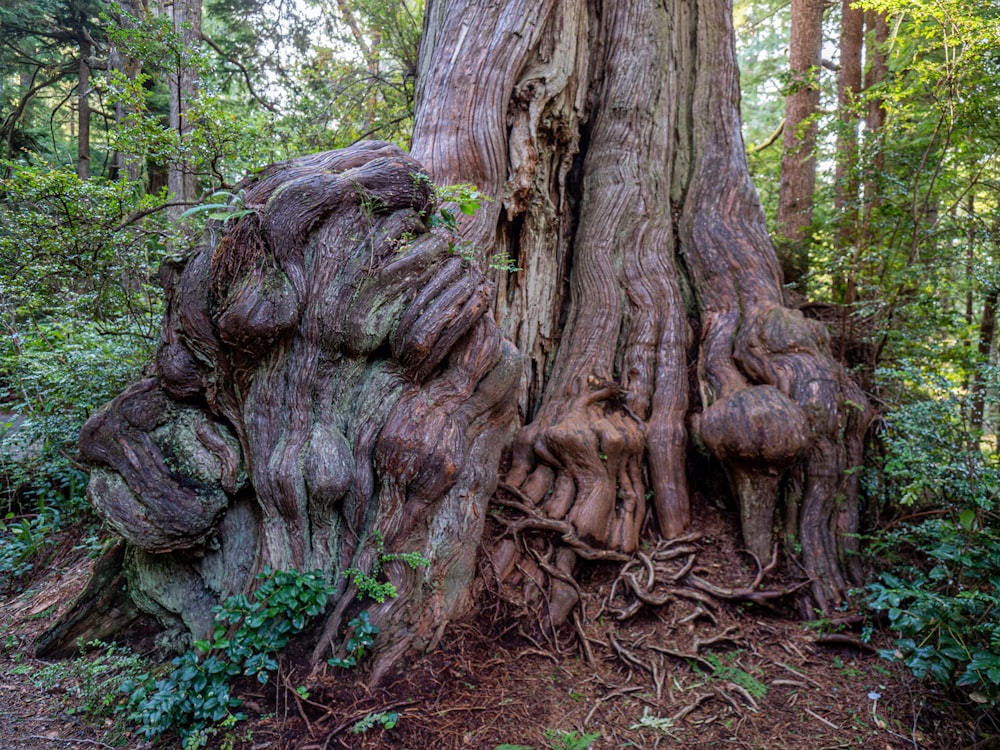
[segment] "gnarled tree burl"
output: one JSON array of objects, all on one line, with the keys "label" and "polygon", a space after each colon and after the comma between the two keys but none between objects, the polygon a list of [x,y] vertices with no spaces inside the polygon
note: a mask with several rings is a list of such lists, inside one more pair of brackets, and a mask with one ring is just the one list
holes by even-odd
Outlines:
[{"label": "gnarled tree burl", "polygon": [[[388,566],[400,597],[376,608],[384,665],[413,645],[433,645],[446,621],[466,605],[489,498],[496,486],[503,447],[510,447],[503,494],[534,514],[536,525],[562,532],[548,564],[540,567],[510,536],[491,550],[493,566],[506,581],[545,596],[553,622],[565,620],[576,598],[568,581],[580,556],[621,558],[635,551],[644,532],[672,539],[699,524],[691,515],[687,461],[695,444],[725,470],[738,503],[746,547],[763,561],[780,542],[790,556],[799,546],[814,605],[829,611],[844,600],[851,576],[849,555],[858,522],[856,476],[868,411],[862,394],[831,356],[824,329],[783,305],[781,275],[747,171],[740,131],[731,11],[727,0],[588,2],[581,0],[433,0],[427,4],[412,159],[388,146],[370,143],[273,167],[246,194],[254,213],[181,267],[166,269],[168,307],[155,376],[135,386],[88,422],[81,444],[95,465],[90,494],[102,514],[130,541],[130,588],[142,607],[201,630],[216,599],[248,585],[261,567],[322,568],[342,589],[316,650],[319,657],[334,639],[355,597],[340,573],[350,566],[372,569],[377,530],[389,552],[421,552],[433,561],[426,569]],[[424,226],[433,200],[422,167],[439,183],[472,182],[495,200],[461,226],[465,240],[484,257],[506,250],[521,270],[495,273],[491,284]]]}]

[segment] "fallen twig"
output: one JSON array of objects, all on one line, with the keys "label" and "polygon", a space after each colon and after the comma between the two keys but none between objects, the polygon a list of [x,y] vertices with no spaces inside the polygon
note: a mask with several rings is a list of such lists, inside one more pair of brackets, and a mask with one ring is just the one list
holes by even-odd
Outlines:
[{"label": "fallen twig", "polygon": [[29,739],[36,739],[50,742],[71,743],[75,744],[79,743],[93,745],[104,748],[113,748],[113,746],[96,740],[71,738],[57,738],[47,737],[43,735],[29,735]]},{"label": "fallen twig", "polygon": [[819,721],[825,725],[835,730],[839,731],[839,727],[833,723],[822,717],[813,711],[808,708],[803,708],[803,711]]}]

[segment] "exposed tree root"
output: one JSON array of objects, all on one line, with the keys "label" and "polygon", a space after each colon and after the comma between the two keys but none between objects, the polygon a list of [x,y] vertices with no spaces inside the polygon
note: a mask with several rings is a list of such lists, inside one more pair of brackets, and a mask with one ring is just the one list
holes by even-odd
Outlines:
[{"label": "exposed tree root", "polygon": [[[619,569],[600,605],[597,618],[606,613],[620,621],[632,618],[645,609],[657,609],[682,601],[694,606],[677,619],[678,624],[690,624],[701,617],[715,622],[716,608],[723,602],[743,602],[768,607],[810,585],[809,578],[786,586],[767,587],[764,580],[778,568],[778,544],[773,545],[770,559],[765,565],[751,552],[745,552],[754,562],[756,573],[746,585],[724,586],[710,581],[697,566],[702,534],[695,531],[673,539],[662,539],[654,547],[627,555],[621,552],[597,549],[580,538],[569,522],[545,517],[517,487],[500,482],[494,497],[495,506],[515,511],[516,516],[495,509],[490,516],[503,527],[502,537],[493,544],[490,560],[504,596],[537,623],[540,632],[549,633],[563,622],[553,615],[569,612],[585,597],[574,575],[576,558],[592,561],[621,563]],[[574,626],[586,659],[593,659],[578,620],[574,618]]]}]

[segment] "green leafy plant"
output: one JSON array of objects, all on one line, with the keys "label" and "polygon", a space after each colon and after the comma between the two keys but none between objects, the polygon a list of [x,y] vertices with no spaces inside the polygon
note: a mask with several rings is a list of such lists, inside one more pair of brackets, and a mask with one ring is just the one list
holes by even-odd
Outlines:
[{"label": "green leafy plant", "polygon": [[169,673],[158,679],[149,673],[124,684],[121,689],[129,694],[130,718],[139,725],[138,734],[149,739],[157,738],[168,731],[175,731],[181,736],[185,750],[203,746],[213,734],[231,729],[245,714],[234,711],[242,702],[231,694],[232,682],[240,676],[252,676],[264,684],[278,667],[276,654],[286,646],[292,636],[303,630],[312,619],[321,613],[334,589],[325,582],[322,572],[273,571],[265,570],[257,577],[261,582],[251,596],[235,595],[216,608],[215,626],[211,639],[196,642],[193,649],[173,659]]},{"label": "green leafy plant", "polygon": [[391,582],[378,580],[386,563],[394,561],[400,561],[415,569],[429,565],[430,561],[424,556],[417,552],[399,553],[385,553],[384,548],[384,540],[380,531],[376,530],[373,534],[373,542],[376,547],[375,563],[371,573],[367,573],[359,568],[352,566],[343,572],[344,577],[350,579],[357,589],[358,599],[369,598],[379,603],[397,597],[397,590]]},{"label": "green leafy plant", "polygon": [[633,730],[640,729],[645,729],[659,733],[669,735],[672,728],[674,728],[675,722],[673,718],[669,717],[660,717],[651,713],[649,708],[645,706],[642,717],[636,723],[628,727]]},{"label": "green leafy plant", "polygon": [[[74,658],[58,661],[25,671],[34,685],[40,689],[60,694],[65,713],[74,716],[88,726],[104,731],[106,740],[123,739],[126,727],[118,725],[125,697],[116,689],[125,679],[136,679],[147,669],[145,660],[127,648],[98,641],[92,641],[80,646],[90,651]],[[115,725],[110,731],[107,724]]]},{"label": "green leafy plant", "polygon": [[437,209],[431,217],[430,223],[432,227],[442,229],[456,237],[458,233],[458,214],[472,216],[481,208],[483,204],[492,201],[489,197],[479,191],[475,185],[461,183],[449,185],[435,185],[435,195],[437,202]]},{"label": "green leafy plant", "polygon": [[872,554],[894,565],[866,587],[869,608],[886,615],[890,629],[896,633],[894,648],[879,651],[883,657],[904,663],[918,678],[930,677],[949,689],[967,689],[975,702],[996,705],[1000,697],[1000,519],[996,514],[968,507],[948,518],[934,518],[881,535],[872,547]]},{"label": "green leafy plant", "polygon": [[[358,599],[369,598],[379,603],[397,596],[397,590],[391,582],[378,580],[386,563],[399,560],[414,569],[427,566],[430,562],[426,557],[416,552],[402,553],[385,553],[383,535],[377,529],[373,534],[373,541],[376,547],[376,555],[373,571],[369,574],[355,567],[349,568],[342,574],[353,582],[357,590]],[[347,624],[352,633],[344,645],[346,656],[330,658],[327,663],[342,668],[351,668],[357,666],[364,655],[365,651],[374,645],[374,638],[379,632],[378,626],[371,622],[369,611],[365,610]]]},{"label": "green leafy plant", "polygon": [[[748,672],[731,663],[725,661],[716,654],[708,653],[704,658],[712,666],[713,671],[709,679],[729,682],[745,690],[754,700],[761,700],[767,696],[767,686]],[[728,661],[734,659],[736,655],[729,655]]]},{"label": "green leafy plant", "polygon": [[9,591],[15,589],[18,579],[32,568],[34,559],[40,552],[51,544],[55,533],[61,525],[61,515],[57,508],[42,508],[39,512],[30,516],[17,517],[13,512],[8,512],[0,524],[0,578],[3,582],[2,590]]},{"label": "green leafy plant", "polygon": [[332,658],[328,660],[329,665],[345,668],[356,667],[364,655],[366,650],[374,645],[374,638],[379,632],[378,627],[371,622],[369,612],[365,609],[355,618],[347,624],[353,633],[345,643],[346,656],[342,658]]},{"label": "green leafy plant", "polygon": [[255,213],[254,209],[246,208],[244,204],[244,190],[235,193],[221,189],[209,196],[209,202],[203,203],[185,210],[181,215],[181,219],[202,213],[206,213],[209,219],[221,221],[225,224],[236,221],[245,216]]},{"label": "green leafy plant", "polygon": [[[459,230],[459,215],[473,216],[485,203],[491,202],[492,198],[480,192],[476,186],[469,184],[454,184],[452,185],[435,185],[437,208],[430,218],[430,224],[432,228],[442,232],[448,237],[450,250],[470,263],[476,260],[476,251],[461,236]],[[505,250],[492,255],[487,264],[489,268],[512,273],[521,270]]]},{"label": "green leafy plant", "polygon": [[398,712],[394,711],[379,711],[368,714],[353,725],[350,730],[352,734],[363,734],[376,726],[380,726],[389,731],[396,726],[398,722]]},{"label": "green leafy plant", "polygon": [[561,730],[547,729],[543,731],[543,735],[550,744],[553,750],[588,750],[593,742],[597,741],[602,736],[598,733],[582,733],[575,730]]}]

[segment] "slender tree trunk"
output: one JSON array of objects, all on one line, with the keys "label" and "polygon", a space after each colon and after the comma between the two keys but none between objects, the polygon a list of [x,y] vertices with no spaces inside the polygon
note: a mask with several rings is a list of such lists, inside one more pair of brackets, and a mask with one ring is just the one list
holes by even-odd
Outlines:
[{"label": "slender tree trunk", "polygon": [[[888,57],[885,46],[888,41],[888,20],[884,14],[870,10],[865,12],[865,25],[869,32],[867,53],[868,67],[864,80],[865,89],[870,89],[884,81],[888,72]],[[869,104],[865,127],[872,133],[880,133],[885,120],[885,111],[882,97],[873,96],[869,98]],[[878,162],[875,166],[880,167],[882,163],[882,154],[877,154]]]},{"label": "slender tree trunk", "polygon": [[[988,285],[984,296],[982,313],[978,329],[977,346],[977,355],[971,390],[972,394],[970,423],[974,434],[981,435],[985,421],[986,403],[989,380],[987,370],[995,357],[994,344],[996,333],[996,325],[997,307],[1000,302],[1000,289],[995,285]],[[974,205],[971,193],[968,200],[970,216]],[[1000,218],[995,223],[995,228],[1000,228]]]},{"label": "slender tree trunk", "polygon": [[991,360],[996,330],[996,319],[998,299],[1000,292],[997,288],[989,288],[984,298],[982,313],[978,330],[977,353],[976,369],[973,376],[972,390],[971,415],[970,422],[973,434],[980,435],[983,430],[987,385],[987,375],[985,371]]},{"label": "slender tree trunk", "polygon": [[839,128],[837,132],[835,169],[834,206],[837,215],[836,234],[839,251],[850,258],[845,274],[835,278],[834,299],[847,307],[856,301],[857,274],[861,251],[858,233],[860,189],[858,155],[859,95],[861,91],[864,12],[852,6],[851,0],[843,0],[841,10],[841,27],[839,48],[838,99]]},{"label": "slender tree trunk", "polygon": [[881,144],[885,114],[882,98],[869,91],[884,80],[887,74],[887,57],[883,47],[888,37],[888,25],[885,16],[874,11],[865,11],[866,43],[865,49],[866,67],[863,78],[863,86],[868,96],[868,105],[865,117],[864,157],[862,189],[862,215],[858,242],[868,245],[872,242],[871,218],[880,204],[879,187],[880,172],[884,166],[884,152]]},{"label": "slender tree trunk", "polygon": [[[130,81],[134,81],[141,70],[142,62],[124,54],[113,44],[108,51],[108,72],[110,77],[112,71],[116,71]],[[133,183],[141,180],[141,164],[136,155],[117,150],[114,156],[117,177]],[[128,129],[133,125],[135,113],[123,102],[119,100],[115,105],[115,123],[121,129]],[[117,23],[125,29],[133,25],[130,19],[136,15],[136,9],[129,0],[124,0],[118,4],[120,9],[116,17]]]},{"label": "slender tree trunk", "polygon": [[[179,36],[181,45],[175,67],[168,75],[170,94],[170,127],[177,136],[180,149],[178,157],[170,164],[168,172],[168,189],[174,201],[193,201],[198,194],[197,176],[186,150],[192,125],[190,121],[189,108],[196,94],[197,73],[190,60],[191,52],[200,39],[202,16],[202,0],[174,0],[167,8],[173,23],[174,30]],[[171,210],[175,217],[184,210],[182,206]]]},{"label": "slender tree trunk", "polygon": [[821,61],[823,16],[826,5],[824,0],[791,0],[791,27],[789,47],[789,80],[785,103],[785,122],[776,227],[780,260],[786,283],[797,284],[808,268],[809,230],[811,224],[816,175],[816,144],[817,126],[815,119],[819,101],[819,74]]},{"label": "slender tree trunk", "polygon": [[89,179],[91,172],[90,147],[90,119],[91,112],[89,103],[90,85],[90,59],[92,52],[92,45],[86,39],[82,39],[79,44],[79,67],[77,105],[78,123],[78,142],[77,173],[80,179]]}]

